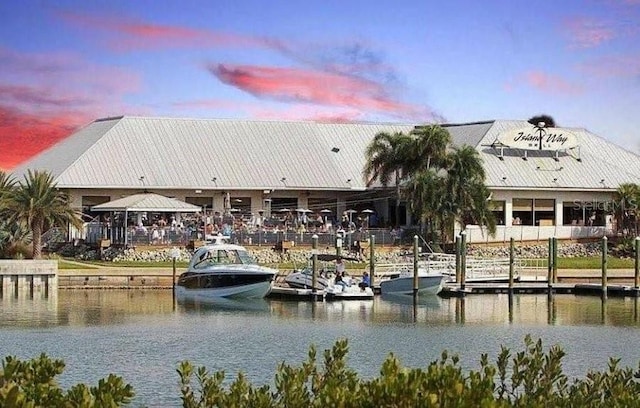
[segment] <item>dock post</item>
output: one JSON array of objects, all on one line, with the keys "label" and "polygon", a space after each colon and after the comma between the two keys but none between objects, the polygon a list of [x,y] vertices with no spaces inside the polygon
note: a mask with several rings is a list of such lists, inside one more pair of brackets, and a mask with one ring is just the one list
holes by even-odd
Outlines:
[{"label": "dock post", "polygon": [[553,279],[553,239],[550,237],[548,240],[548,272],[547,277],[548,287],[550,291],[552,289]]},{"label": "dock post", "polygon": [[369,274],[370,282],[370,286],[373,290],[374,285],[375,265],[375,235],[371,233],[370,238],[370,244],[369,248],[370,254],[370,276]]},{"label": "dock post", "polygon": [[515,261],[514,246],[514,238],[512,237],[510,238],[509,257],[509,292],[512,293],[514,284],[514,266]]},{"label": "dock post", "polygon": [[175,308],[176,294],[176,273],[177,275],[176,267],[176,263],[177,259],[180,255],[180,251],[178,248],[174,247],[170,250],[170,255],[172,259],[172,293],[174,302],[174,306]]},{"label": "dock post", "polygon": [[461,234],[460,252],[461,264],[460,288],[463,290],[465,289],[466,281],[466,253],[467,249],[466,242],[466,233],[463,231]]},{"label": "dock post", "polygon": [[418,278],[418,259],[419,255],[418,246],[419,239],[418,235],[414,235],[413,250],[413,254],[414,258],[413,263],[413,293],[414,297],[417,296],[418,292],[419,283]]},{"label": "dock post", "polygon": [[461,243],[460,236],[456,236],[455,239],[455,278],[456,283],[461,283]]},{"label": "dock post", "polygon": [[640,289],[640,237],[636,237],[635,240],[635,267],[634,284],[636,289]]},{"label": "dock post", "polygon": [[317,273],[317,253],[318,239],[318,235],[314,234],[312,237],[312,294],[314,302],[316,299]]},{"label": "dock post", "polygon": [[552,271],[553,283],[558,283],[558,264],[557,260],[558,248],[558,241],[557,237],[553,237],[552,239],[553,243],[553,264]]},{"label": "dock post", "polygon": [[608,240],[606,236],[602,238],[602,293],[603,297],[607,297],[607,263],[608,247],[607,242]]}]

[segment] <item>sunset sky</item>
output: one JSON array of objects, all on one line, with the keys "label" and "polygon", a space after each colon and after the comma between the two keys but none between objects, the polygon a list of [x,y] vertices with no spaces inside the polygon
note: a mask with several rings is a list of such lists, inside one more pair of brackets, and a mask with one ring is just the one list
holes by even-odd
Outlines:
[{"label": "sunset sky", "polygon": [[277,120],[420,122],[456,123],[495,119],[525,119],[541,113],[552,115],[560,126],[583,127],[632,151],[640,151],[640,0],[528,1],[329,0],[296,2],[275,0],[160,1],[142,0],[81,1],[7,0],[0,2],[0,168],[8,170],[95,119],[120,115]]}]

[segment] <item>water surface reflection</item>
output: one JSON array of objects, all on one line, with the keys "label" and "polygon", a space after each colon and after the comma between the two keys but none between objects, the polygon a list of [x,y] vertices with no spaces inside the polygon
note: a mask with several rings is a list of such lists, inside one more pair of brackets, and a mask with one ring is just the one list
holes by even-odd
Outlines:
[{"label": "water surface reflection", "polygon": [[376,376],[387,353],[394,353],[406,366],[423,366],[436,359],[444,349],[459,354],[464,368],[476,368],[481,354],[497,355],[501,345],[520,351],[525,334],[542,339],[546,345],[559,344],[568,352],[564,367],[570,375],[582,375],[590,368],[604,368],[609,357],[620,357],[625,365],[636,366],[639,358],[634,345],[640,343],[638,300],[564,295],[475,295],[464,298],[443,299],[436,297],[413,298],[380,296],[367,301],[306,302],[276,300],[230,301],[208,303],[174,303],[171,290],[61,290],[48,296],[36,293],[31,296],[3,296],[0,300],[0,354],[29,358],[45,352],[51,356],[64,359],[68,366],[60,382],[64,386],[81,382],[93,383],[111,373],[116,373],[132,384],[138,393],[136,404],[150,406],[180,406],[178,380],[175,369],[181,360],[188,360],[212,370],[224,369],[232,377],[239,371],[245,372],[251,381],[258,384],[272,381],[275,368],[282,361],[298,364],[304,360],[310,344],[314,344],[321,350],[330,347],[339,338],[349,338],[349,364],[364,377]]}]

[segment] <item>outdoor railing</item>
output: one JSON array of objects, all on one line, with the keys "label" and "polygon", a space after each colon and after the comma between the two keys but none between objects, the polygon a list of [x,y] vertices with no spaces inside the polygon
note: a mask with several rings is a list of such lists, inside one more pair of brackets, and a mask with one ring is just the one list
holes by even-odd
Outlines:
[{"label": "outdoor railing", "polygon": [[[290,242],[289,246],[310,246],[314,235],[318,235],[318,246],[335,246],[338,235],[335,231],[331,232],[317,232],[271,231],[257,230],[255,231],[233,231],[224,233],[225,236],[229,236],[232,243],[248,246],[263,246],[272,247],[282,242]],[[171,227],[155,228],[147,227],[134,229],[128,228],[126,234],[126,244],[132,246],[167,245],[187,245],[192,241],[205,240],[202,231],[193,230],[188,228],[180,230]],[[358,249],[358,243],[368,241],[371,235],[375,236],[376,245],[385,246],[401,244],[399,236],[388,229],[370,229],[366,230],[358,230],[341,235],[343,248]],[[112,228],[107,225],[99,223],[88,223],[85,228],[85,243],[96,244],[102,239],[109,239],[112,244],[125,244],[124,228],[120,227]]]}]

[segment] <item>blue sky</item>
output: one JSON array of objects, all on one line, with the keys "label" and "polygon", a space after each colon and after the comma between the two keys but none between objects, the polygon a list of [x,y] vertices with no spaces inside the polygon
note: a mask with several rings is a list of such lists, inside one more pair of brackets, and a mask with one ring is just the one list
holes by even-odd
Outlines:
[{"label": "blue sky", "polygon": [[640,152],[640,139],[637,132],[640,110],[640,0],[526,1],[333,1],[106,1],[24,1],[0,2],[0,168],[9,169],[97,118],[118,115],[358,122],[362,121],[455,123],[495,119],[525,119],[541,113],[552,115],[560,126],[583,127],[630,150]]}]

